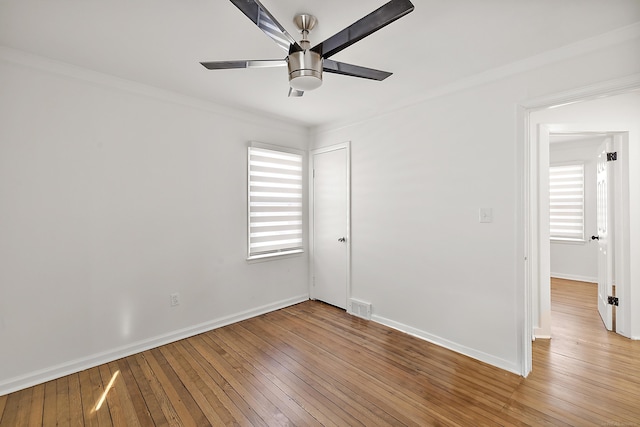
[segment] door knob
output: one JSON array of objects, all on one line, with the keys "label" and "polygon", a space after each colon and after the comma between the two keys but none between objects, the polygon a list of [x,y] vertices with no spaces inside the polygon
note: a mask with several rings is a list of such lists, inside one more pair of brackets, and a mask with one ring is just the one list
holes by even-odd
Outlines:
[{"label": "door knob", "polygon": [[346,242],[346,237],[340,237],[342,238],[338,238],[338,242]]},{"label": "door knob", "polygon": [[595,240],[599,240],[599,236],[594,236],[596,235],[590,237],[592,238],[590,239]]}]

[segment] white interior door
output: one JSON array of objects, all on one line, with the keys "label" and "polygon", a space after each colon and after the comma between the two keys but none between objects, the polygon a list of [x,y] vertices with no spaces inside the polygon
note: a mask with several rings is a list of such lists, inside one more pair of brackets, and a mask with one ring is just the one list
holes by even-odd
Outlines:
[{"label": "white interior door", "polygon": [[605,326],[608,330],[612,330],[612,307],[608,302],[608,296],[612,295],[613,267],[611,236],[613,220],[611,198],[612,192],[610,168],[612,163],[607,159],[607,152],[611,151],[612,143],[609,138],[598,148],[597,169],[597,236],[591,237],[597,240],[599,248],[598,251],[598,310]]},{"label": "white interior door", "polygon": [[349,145],[343,144],[327,149],[317,150],[312,153],[313,171],[313,273],[311,294],[313,298],[346,309],[347,304],[349,240]]}]

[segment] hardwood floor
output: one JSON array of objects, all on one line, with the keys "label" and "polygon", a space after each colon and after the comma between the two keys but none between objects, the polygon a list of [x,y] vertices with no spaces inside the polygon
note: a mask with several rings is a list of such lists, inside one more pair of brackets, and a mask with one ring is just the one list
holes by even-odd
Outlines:
[{"label": "hardwood floor", "polygon": [[306,302],[4,396],[0,396],[0,426],[116,426],[299,425],[303,426],[392,425],[522,425],[623,426],[640,425],[640,344],[606,331],[597,315],[595,285],[554,279],[552,283],[553,340],[535,340],[533,372],[527,380],[388,328],[347,315],[343,311],[319,302]]}]

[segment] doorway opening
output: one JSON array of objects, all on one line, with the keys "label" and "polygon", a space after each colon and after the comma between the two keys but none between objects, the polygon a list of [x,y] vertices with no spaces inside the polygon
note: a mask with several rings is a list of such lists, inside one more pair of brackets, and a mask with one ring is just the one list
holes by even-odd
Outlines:
[{"label": "doorway opening", "polygon": [[[640,74],[629,78],[600,84],[578,90],[537,99],[522,105],[519,110],[519,120],[523,137],[521,151],[524,166],[521,177],[523,192],[521,223],[524,231],[522,237],[524,263],[520,269],[524,278],[522,291],[523,311],[523,329],[521,346],[522,364],[522,375],[527,376],[532,366],[532,341],[538,338],[551,338],[550,263],[548,178],[549,156],[549,135],[556,133],[614,133],[624,140],[624,155],[617,157],[626,162],[627,177],[622,180],[624,197],[617,198],[624,205],[616,211],[616,224],[631,232],[623,233],[621,238],[616,241],[616,266],[616,292],[620,305],[617,310],[617,331],[631,338],[631,326],[629,289],[632,285],[637,289],[637,285],[638,269],[629,262],[630,244],[637,245],[638,237],[630,227],[630,206],[634,206],[639,194],[635,189],[629,190],[630,177],[635,180],[637,172],[634,167],[629,173],[629,162],[638,163],[637,145],[640,141],[637,119],[640,108]],[[619,101],[624,105],[628,100],[634,109],[630,112],[613,106]]]},{"label": "doorway opening", "polygon": [[[535,197],[536,203],[535,214],[538,226],[534,238],[538,247],[537,268],[537,280],[532,289],[533,297],[537,299],[537,306],[533,308],[533,314],[537,315],[533,331],[534,339],[551,339],[551,302],[550,281],[552,276],[551,265],[550,179],[549,174],[552,135],[576,135],[580,134],[605,135],[594,152],[598,178],[604,170],[600,164],[612,166],[607,160],[607,152],[612,150],[618,154],[615,168],[611,167],[607,179],[602,183],[596,182],[596,225],[591,243],[597,245],[596,272],[598,285],[599,311],[607,329],[611,331],[613,310],[608,298],[612,295],[613,276],[617,281],[619,294],[629,294],[628,267],[630,263],[628,243],[623,237],[628,235],[629,225],[628,131],[624,125],[615,125],[603,120],[593,120],[602,114],[600,103],[584,102],[574,114],[583,115],[582,121],[590,124],[575,122],[576,116],[561,110],[545,110],[531,113],[532,129],[537,147],[536,193]],[[618,316],[618,333],[629,337],[630,324],[625,323],[625,314],[631,307],[629,299],[621,299],[623,303],[616,312]],[[613,252],[617,255],[614,263]],[[622,237],[614,240],[615,235]],[[601,203],[608,203],[605,208]]]},{"label": "doorway opening", "polygon": [[549,184],[548,188],[550,236],[550,277],[552,286],[554,279],[565,279],[589,284],[597,290],[595,301],[605,329],[615,331],[615,307],[607,302],[616,297],[613,287],[615,280],[615,233],[625,232],[614,226],[616,195],[621,189],[615,172],[622,166],[615,164],[616,145],[621,145],[621,137],[612,133],[590,132],[573,132],[569,133],[550,133],[549,138]]}]

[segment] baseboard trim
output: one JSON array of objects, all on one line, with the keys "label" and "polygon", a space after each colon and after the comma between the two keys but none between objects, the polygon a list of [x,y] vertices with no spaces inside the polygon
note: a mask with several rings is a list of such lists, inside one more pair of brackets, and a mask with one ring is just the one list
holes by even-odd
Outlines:
[{"label": "baseboard trim", "polygon": [[137,342],[108,351],[99,353],[19,376],[0,382],[0,396],[4,395],[84,370],[173,342],[244,320],[277,310],[309,300],[309,295],[302,295],[283,300],[192,326]]},{"label": "baseboard trim", "polygon": [[595,277],[585,276],[569,274],[551,272],[550,276],[553,278],[557,278],[562,279],[578,281],[583,282],[593,283],[597,283],[599,278]]},{"label": "baseboard trim", "polygon": [[381,324],[411,335],[439,346],[502,369],[516,374],[522,376],[521,368],[515,364],[506,360],[494,356],[445,339],[418,329],[377,315],[373,315],[371,320]]},{"label": "baseboard trim", "polygon": [[539,328],[534,328],[533,337],[534,341],[536,339],[551,339],[551,335],[548,334],[545,329]]}]

